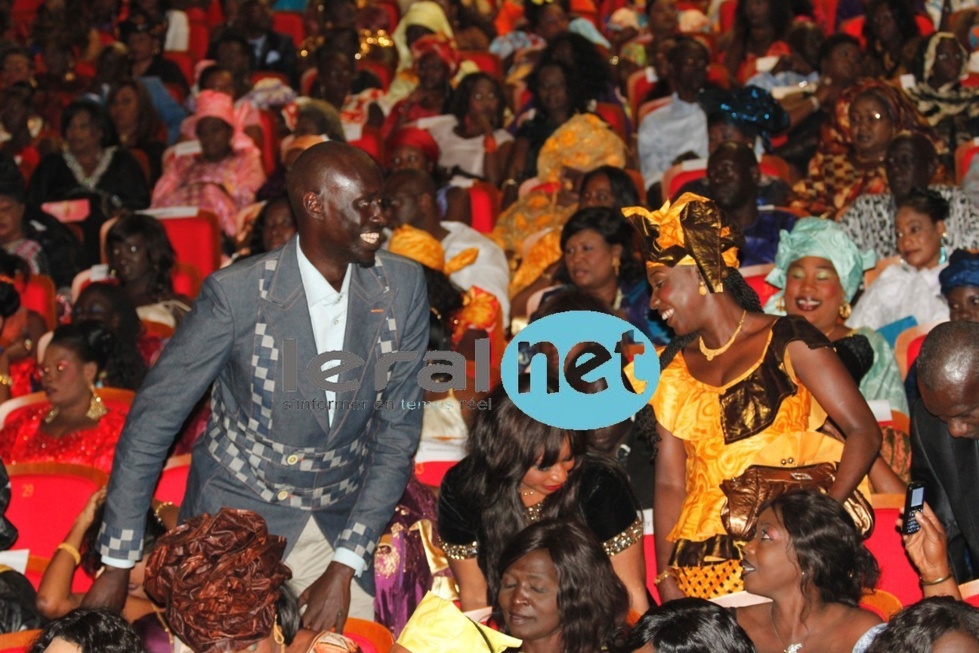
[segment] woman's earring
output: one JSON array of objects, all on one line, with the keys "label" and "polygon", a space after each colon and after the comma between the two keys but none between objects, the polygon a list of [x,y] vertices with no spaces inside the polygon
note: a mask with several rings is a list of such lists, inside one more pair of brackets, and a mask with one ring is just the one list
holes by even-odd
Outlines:
[{"label": "woman's earring", "polygon": [[943,233],[941,237],[941,242],[939,264],[945,264],[948,260],[948,254],[947,250],[949,245],[949,240],[947,236],[947,233]]},{"label": "woman's earring", "polygon": [[775,304],[775,308],[777,312],[784,313],[785,311],[785,304],[784,295],[778,298]]},{"label": "woman's earring", "polygon": [[620,272],[620,268],[621,262],[619,256],[614,256],[612,260],[612,265],[615,276],[618,277]]},{"label": "woman's earring", "polygon": [[841,319],[845,320],[849,318],[852,312],[852,306],[848,301],[844,300],[844,302],[840,306],[838,312]]},{"label": "woman's earring", "polygon": [[708,290],[704,281],[701,279],[699,283],[698,291],[701,296],[705,296],[708,294]]},{"label": "woman's earring", "polygon": [[276,616],[274,621],[273,630],[272,632],[275,643],[282,646],[285,642],[284,634],[280,625],[278,621],[278,616]]},{"label": "woman's earring", "polygon": [[94,421],[97,421],[107,414],[108,410],[93,386],[91,386],[90,389],[92,396],[89,408],[86,413],[86,417]]}]

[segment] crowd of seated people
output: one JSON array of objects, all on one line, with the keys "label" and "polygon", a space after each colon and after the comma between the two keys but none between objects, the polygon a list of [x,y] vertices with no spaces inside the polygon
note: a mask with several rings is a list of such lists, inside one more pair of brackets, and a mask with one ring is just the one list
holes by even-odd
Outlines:
[{"label": "crowd of seated people", "polygon": [[[925,430],[961,433],[979,407],[956,405],[953,416],[928,402],[935,364],[914,362],[924,336],[937,325],[979,321],[979,0],[577,0],[16,0],[0,3],[0,398],[1,463],[73,463],[109,473],[130,402],[193,307],[204,278],[216,269],[250,265],[298,238],[300,216],[288,190],[297,156],[325,141],[343,141],[370,154],[383,172],[384,247],[423,266],[432,313],[430,351],[458,354],[471,382],[483,361],[477,342],[488,337],[491,389],[428,391],[421,440],[452,459],[433,479],[418,465],[376,553],[376,617],[413,653],[457,645],[532,653],[652,650],[809,651],[946,650],[949,642],[979,650],[979,617],[962,602],[956,584],[979,579],[979,526],[962,523],[962,498],[978,477],[947,487],[918,517],[922,530],[903,539],[927,598],[892,619],[862,604],[884,568],[860,541],[893,525],[872,520],[874,494],[902,495],[925,469],[932,485],[948,482],[942,466],[973,474],[960,455],[926,460]],[[354,642],[301,629],[279,541],[256,516],[216,514],[172,532],[178,506],[160,504],[146,533],[155,550],[123,613],[153,653],[169,652],[175,636],[195,650],[357,650]],[[646,409],[607,432],[558,428],[527,415],[500,382],[505,350],[523,328],[571,309],[617,316],[658,349],[661,374]],[[200,537],[213,521],[268,537],[263,555],[273,561],[258,597],[232,596],[244,613],[259,599],[265,612],[240,632],[214,635],[224,613],[199,612],[186,598],[194,584],[176,573],[183,538]],[[104,493],[95,493],[48,564],[36,598],[43,619],[67,619],[41,636],[34,650],[86,649],[85,623],[123,640],[129,634],[104,613],[84,611],[71,579],[76,567],[96,574],[93,548]],[[750,507],[731,498],[738,488],[774,488],[773,473],[798,467],[813,475],[822,493],[771,494]],[[192,450],[211,409],[205,395],[184,424],[174,454]],[[640,394],[646,383],[630,363],[633,351],[621,358],[621,382]],[[748,593],[767,601],[727,611],[707,601]],[[475,629],[460,610],[490,613]],[[181,219],[205,226],[193,236],[175,226]]]}]

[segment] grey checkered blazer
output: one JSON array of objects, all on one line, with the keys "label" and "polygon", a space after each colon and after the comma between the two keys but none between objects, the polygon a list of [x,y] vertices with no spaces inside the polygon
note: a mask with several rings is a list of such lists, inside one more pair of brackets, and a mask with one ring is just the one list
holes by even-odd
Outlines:
[{"label": "grey checkered blazer", "polygon": [[[377,541],[404,490],[420,435],[422,411],[402,409],[401,400],[418,401],[423,393],[416,380],[428,342],[429,313],[426,284],[418,264],[381,250],[372,268],[355,267],[351,278],[344,350],[359,355],[367,364],[341,374],[340,381],[359,380],[359,389],[336,393],[338,404],[332,425],[322,403],[326,395],[305,377],[305,365],[317,354],[293,238],[284,248],[216,272],[205,281],[202,292],[149,375],[132,406],[116,452],[100,540],[101,554],[134,561],[140,557],[145,514],[168,450],[192,406],[213,382],[211,413],[206,432],[196,444],[180,519],[226,507],[249,509],[262,513],[272,532],[286,537],[291,548],[311,515],[335,547],[351,549],[370,561]],[[419,351],[418,361],[391,366],[388,386],[381,392],[375,388],[374,365],[379,356],[392,351]],[[298,363],[297,381],[283,376],[283,359],[293,347]],[[372,574],[363,574],[360,583],[372,591]],[[309,401],[321,402],[319,408],[310,408]]]}]

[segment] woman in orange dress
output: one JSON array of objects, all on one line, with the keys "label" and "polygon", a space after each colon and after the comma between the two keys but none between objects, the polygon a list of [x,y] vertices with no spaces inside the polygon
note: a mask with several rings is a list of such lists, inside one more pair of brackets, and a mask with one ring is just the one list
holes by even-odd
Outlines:
[{"label": "woman in orange dress", "polygon": [[[678,335],[661,354],[661,378],[651,400],[661,439],[656,465],[654,508],[659,593],[664,601],[687,595],[710,598],[742,589],[740,551],[752,527],[754,514],[729,504],[722,486],[742,476],[752,465],[786,469],[831,462],[836,479],[822,489],[842,503],[862,482],[879,448],[881,436],[873,415],[825,336],[800,316],[775,318],[763,314],[757,297],[737,271],[737,248],[714,203],[687,193],[674,204],[653,212],[634,206],[623,210],[643,236],[647,273],[653,290],[650,305]],[[822,406],[847,437],[845,445],[810,429],[810,413]]]}]

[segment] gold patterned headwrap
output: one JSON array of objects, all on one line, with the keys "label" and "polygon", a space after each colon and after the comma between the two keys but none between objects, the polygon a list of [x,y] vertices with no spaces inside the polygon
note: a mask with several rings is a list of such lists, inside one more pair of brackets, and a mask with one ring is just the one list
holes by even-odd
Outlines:
[{"label": "gold patterned headwrap", "polygon": [[575,115],[564,123],[545,141],[538,156],[538,178],[545,183],[552,183],[560,180],[563,167],[572,168],[581,172],[589,172],[603,165],[625,168],[626,162],[626,146],[606,122],[594,114],[582,113]]},{"label": "gold patterned headwrap", "polygon": [[479,252],[478,248],[469,248],[461,252],[448,261],[445,260],[445,253],[440,241],[426,231],[405,224],[395,229],[390,240],[389,251],[413,260],[427,267],[443,273],[448,276],[474,263],[478,257]]},{"label": "gold patterned headwrap", "polygon": [[737,247],[730,227],[723,225],[721,215],[713,201],[692,193],[684,193],[673,205],[668,201],[657,211],[650,211],[642,207],[628,207],[623,209],[623,214],[643,237],[642,245],[647,268],[660,265],[671,267],[678,265],[696,265],[713,292],[723,292],[723,269],[727,267],[738,268]]}]

